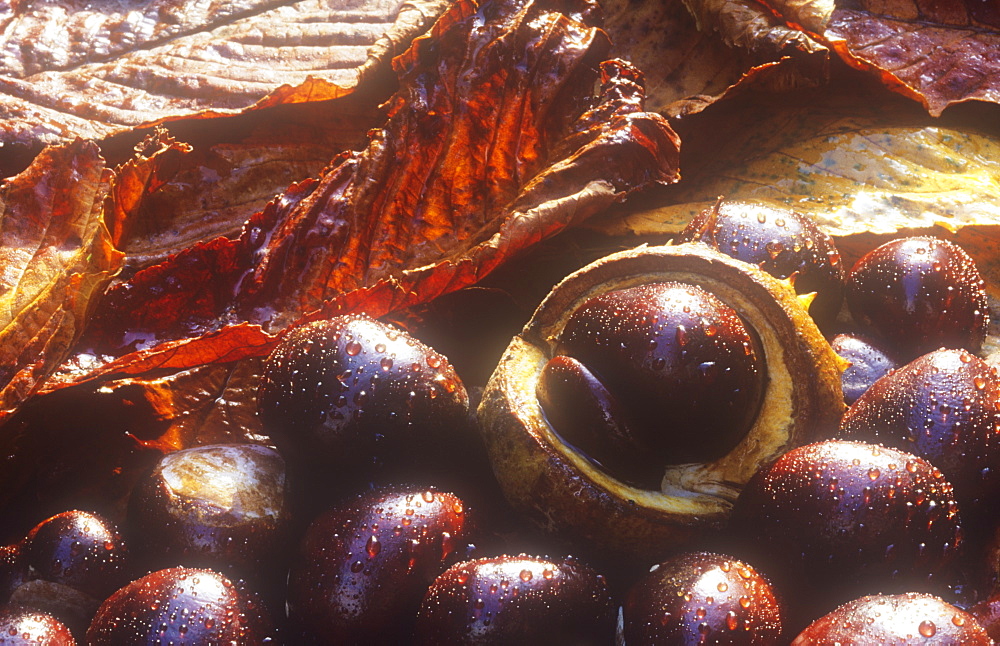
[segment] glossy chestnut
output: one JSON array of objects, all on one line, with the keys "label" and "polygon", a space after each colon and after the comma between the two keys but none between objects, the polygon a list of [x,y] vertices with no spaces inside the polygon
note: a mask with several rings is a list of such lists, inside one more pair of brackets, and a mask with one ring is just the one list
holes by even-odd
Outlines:
[{"label": "glossy chestnut", "polygon": [[423,646],[443,644],[468,645],[521,644],[525,646],[540,646],[558,643],[593,645],[612,643],[614,635],[614,606],[604,578],[588,566],[572,558],[552,559],[520,555],[483,558],[455,564],[437,578],[427,591],[417,617],[414,643]]},{"label": "glossy chestnut", "polygon": [[854,264],[847,278],[846,299],[853,319],[863,329],[892,347],[902,360],[907,361],[940,347],[968,349],[972,353],[978,353],[986,337],[990,316],[984,282],[973,259],[960,247],[943,239],[926,236],[914,236],[892,240],[867,253]]},{"label": "glossy chestnut", "polygon": [[311,523],[300,543],[288,577],[288,615],[297,643],[396,644],[406,640],[426,589],[447,566],[467,557],[475,532],[464,502],[453,494],[428,488],[393,486],[364,493],[323,513]]},{"label": "glossy chestnut", "polygon": [[687,552],[658,563],[630,587],[623,605],[623,641],[629,646],[651,646],[660,644],[755,645],[763,646],[782,644],[783,631],[782,609],[776,592],[767,579],[749,564],[725,555],[706,552]]},{"label": "glossy chestnut", "polygon": [[170,568],[152,572],[124,586],[114,593],[102,604],[86,633],[86,643],[90,646],[143,646],[155,644],[229,644],[235,646],[256,646],[274,642],[276,634],[270,613],[253,592],[237,586],[222,574],[211,570],[190,568]]},{"label": "glossy chestnut", "polygon": [[735,258],[756,265],[773,276],[782,279],[792,279],[798,294],[816,294],[809,308],[811,315],[822,323],[828,323],[835,318],[843,299],[845,271],[834,240],[809,216],[799,212],[746,201],[721,201],[712,207],[695,216],[678,236],[677,242],[699,241]]}]

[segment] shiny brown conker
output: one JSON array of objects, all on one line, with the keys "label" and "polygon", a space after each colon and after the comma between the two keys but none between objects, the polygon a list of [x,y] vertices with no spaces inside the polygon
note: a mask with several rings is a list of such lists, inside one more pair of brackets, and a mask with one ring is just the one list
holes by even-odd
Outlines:
[{"label": "shiny brown conker", "polygon": [[735,503],[728,533],[739,540],[737,550],[767,572],[778,587],[788,592],[791,604],[808,604],[810,608],[830,608],[874,589],[887,592],[930,591],[933,586],[945,584],[944,577],[956,560],[964,533],[952,487],[939,470],[924,459],[893,448],[842,440],[830,440],[795,448],[755,474]]},{"label": "shiny brown conker", "polygon": [[28,569],[28,579],[38,579],[69,586],[101,601],[130,579],[129,550],[116,525],[104,517],[94,513],[78,510],[72,510],[55,515],[38,523],[28,534],[22,544],[22,558]]},{"label": "shiny brown conker", "polygon": [[824,323],[832,321],[839,310],[843,299],[845,270],[833,239],[808,215],[788,209],[781,209],[757,203],[738,201],[723,201],[695,216],[678,236],[677,242],[700,241],[731,257],[756,265],[773,276],[781,279],[792,278],[798,294],[816,294],[808,310],[813,317]]},{"label": "shiny brown conker", "polygon": [[855,334],[842,333],[835,336],[831,341],[831,346],[837,354],[849,362],[842,375],[841,383],[845,402],[851,405],[880,378],[901,365],[899,361],[879,343],[863,336]]},{"label": "shiny brown conker", "polygon": [[436,578],[423,599],[416,622],[414,643],[421,646],[518,644],[524,646],[546,646],[553,644],[605,645],[613,642],[615,616],[613,603],[604,578],[588,566],[573,558],[552,559],[520,555],[483,558],[457,563]]},{"label": "shiny brown conker", "polygon": [[989,322],[988,302],[983,280],[973,260],[961,247],[945,240],[926,235],[894,239],[867,253],[855,263],[847,278],[846,298],[853,320],[866,331],[889,345],[905,362],[940,347],[963,348],[977,354],[985,339]]},{"label": "shiny brown conker", "polygon": [[762,646],[781,644],[783,627],[782,612],[776,592],[766,578],[749,564],[725,555],[707,552],[686,552],[656,564],[630,587],[623,605],[623,640],[629,646],[650,646],[664,644],[747,645],[752,644]]},{"label": "shiny brown conker", "polygon": [[50,614],[22,607],[7,607],[0,610],[0,646],[76,646],[77,642],[68,627],[58,619]]},{"label": "shiny brown conker", "polygon": [[327,471],[367,475],[387,463],[404,463],[417,455],[430,456],[468,419],[468,398],[464,385],[445,357],[403,331],[362,314],[349,314],[306,324],[290,330],[267,359],[258,392],[258,412],[265,431],[289,462],[308,464]]},{"label": "shiny brown conker", "polygon": [[[591,457],[600,464],[626,464],[637,456],[659,465],[709,461],[726,454],[745,436],[759,408],[765,382],[764,360],[758,341],[731,307],[697,285],[669,281],[652,283],[606,292],[584,302],[569,318],[560,336],[556,355],[549,363],[564,361],[560,356],[570,357],[594,376],[554,385],[558,371],[550,366],[543,374],[537,391],[544,411],[556,430],[567,442],[595,452]],[[594,399],[612,399],[617,404],[616,423],[623,431],[610,433],[616,439],[604,443],[594,440],[587,427],[572,423],[572,413],[561,412]],[[595,382],[608,392],[596,394]]]},{"label": "shiny brown conker", "polygon": [[902,593],[893,595],[870,595],[848,602],[813,622],[791,642],[793,646],[863,646],[879,644],[889,645],[948,644],[974,646],[987,646],[993,643],[986,631],[971,614],[930,594],[922,593]]},{"label": "shiny brown conker", "polygon": [[892,446],[924,458],[942,471],[955,488],[955,494],[964,510],[992,508],[1000,496],[1000,377],[992,366],[966,351],[958,349],[938,349],[916,359],[880,379],[849,408],[841,422],[840,437]]},{"label": "shiny brown conker", "polygon": [[285,545],[290,536],[291,504],[284,459],[274,448],[249,444],[216,444],[182,449],[165,455],[136,485],[129,500],[128,517],[137,553],[147,570],[176,566],[205,567],[219,570],[236,579],[260,580],[260,575],[285,562]]},{"label": "shiny brown conker", "polygon": [[466,558],[475,532],[463,501],[454,494],[427,488],[393,486],[364,493],[323,513],[311,523],[301,541],[289,573],[287,605],[290,623],[298,643],[377,644],[396,644],[406,640],[426,589],[449,564]]},{"label": "shiny brown conker", "polygon": [[273,621],[269,611],[254,593],[236,585],[220,573],[211,570],[180,567],[154,571],[122,587],[104,601],[86,632],[86,643],[90,646],[145,646],[151,644],[227,644],[234,646],[256,646],[274,642],[276,635]]}]

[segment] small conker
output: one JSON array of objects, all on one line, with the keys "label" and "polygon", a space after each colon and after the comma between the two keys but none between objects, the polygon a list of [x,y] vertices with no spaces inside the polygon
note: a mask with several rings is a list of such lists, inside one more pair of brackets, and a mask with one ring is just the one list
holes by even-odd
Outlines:
[{"label": "small conker", "polygon": [[859,646],[879,644],[915,645],[920,644],[958,644],[970,646],[987,646],[993,643],[986,631],[971,614],[930,594],[902,593],[894,595],[870,595],[847,603],[813,622],[792,642],[792,646]]},{"label": "small conker", "polygon": [[706,552],[687,552],[656,564],[630,587],[623,606],[623,639],[628,646],[650,646],[662,644],[753,644],[761,646],[780,644],[783,630],[782,611],[775,591],[767,579],[747,563],[728,556]]},{"label": "small conker", "polygon": [[269,572],[274,564],[284,562],[284,548],[290,532],[291,506],[283,458],[274,448],[249,444],[218,444],[181,449],[163,456],[151,471],[138,481],[130,497],[128,515],[138,553],[147,569],[158,569],[180,565],[217,569],[234,578],[260,580],[262,572]]},{"label": "small conker", "polygon": [[396,644],[408,636],[424,593],[433,580],[452,563],[467,558],[470,540],[475,536],[464,502],[454,494],[423,488],[397,486],[378,489],[362,494],[323,513],[311,523],[301,541],[289,573],[287,607],[292,630],[304,643],[371,644]]},{"label": "small conker", "polygon": [[800,294],[816,294],[809,308],[811,316],[822,322],[830,322],[839,311],[843,297],[845,272],[840,255],[831,236],[824,232],[811,217],[799,212],[756,203],[739,201],[722,201],[693,218],[677,238],[677,242],[700,241],[731,257],[756,265],[776,278],[793,280],[796,291]]},{"label": "small conker", "polygon": [[169,568],[152,572],[124,586],[104,601],[87,630],[86,643],[90,646],[143,646],[147,644],[229,644],[233,646],[257,646],[274,641],[276,633],[270,613],[254,593],[237,586],[222,574],[211,570],[187,568]]},{"label": "small conker", "polygon": [[62,622],[51,614],[22,607],[8,607],[0,610],[0,646],[76,646],[77,642],[74,638],[69,628]]}]

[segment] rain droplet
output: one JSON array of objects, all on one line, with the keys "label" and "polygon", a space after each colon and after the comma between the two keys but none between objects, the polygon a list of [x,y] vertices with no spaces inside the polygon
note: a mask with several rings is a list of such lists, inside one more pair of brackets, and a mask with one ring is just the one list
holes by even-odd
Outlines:
[{"label": "rain droplet", "polygon": [[918,629],[921,635],[927,638],[933,637],[936,633],[936,626],[931,620],[925,620],[920,623]]},{"label": "rain droplet", "polygon": [[528,582],[532,580],[533,576],[530,570],[525,569],[521,571],[519,577],[524,582]]},{"label": "rain droplet", "polygon": [[357,356],[362,350],[362,346],[359,342],[355,341],[351,341],[346,344],[345,348],[345,352],[350,356]]}]

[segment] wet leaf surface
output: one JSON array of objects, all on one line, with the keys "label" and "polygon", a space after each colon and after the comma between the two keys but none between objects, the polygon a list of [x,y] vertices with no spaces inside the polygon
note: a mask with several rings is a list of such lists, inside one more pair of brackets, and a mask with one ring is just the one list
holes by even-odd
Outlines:
[{"label": "wet leaf surface", "polygon": [[974,2],[911,0],[898,0],[894,2],[858,1],[839,6],[832,14],[824,37],[848,63],[863,69],[871,69],[880,76],[886,85],[923,103],[932,115],[940,115],[949,105],[971,100],[1000,102],[1000,64],[995,55],[1000,48],[1000,6],[989,2]]}]

